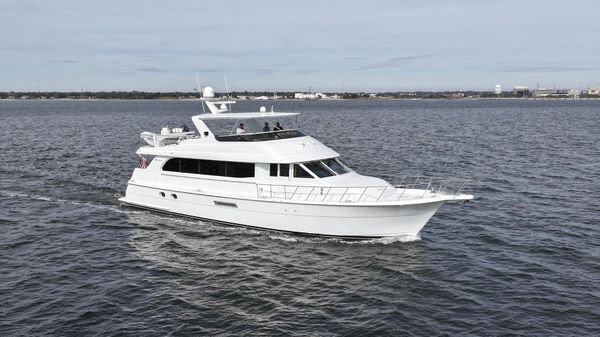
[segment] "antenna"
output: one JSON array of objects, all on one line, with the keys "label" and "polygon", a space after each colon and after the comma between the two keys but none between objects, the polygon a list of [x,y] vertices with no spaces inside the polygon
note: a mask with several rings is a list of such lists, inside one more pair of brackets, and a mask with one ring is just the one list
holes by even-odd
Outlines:
[{"label": "antenna", "polygon": [[[229,92],[228,82],[226,74],[224,72],[223,76],[224,75],[225,84],[227,97],[227,101],[230,101]],[[228,108],[230,112],[231,110],[231,104],[228,104]]]},{"label": "antenna", "polygon": [[199,80],[198,73],[196,73],[196,79],[197,89],[201,100],[202,100],[201,102],[203,113],[206,113],[205,110],[203,99],[203,95],[201,86]]}]

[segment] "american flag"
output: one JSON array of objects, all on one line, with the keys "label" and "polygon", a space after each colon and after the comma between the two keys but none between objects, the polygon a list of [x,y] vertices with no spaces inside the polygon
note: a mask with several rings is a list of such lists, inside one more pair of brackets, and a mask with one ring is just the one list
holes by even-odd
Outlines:
[{"label": "american flag", "polygon": [[146,169],[149,163],[147,159],[145,157],[141,157],[140,162],[140,168],[142,169]]}]

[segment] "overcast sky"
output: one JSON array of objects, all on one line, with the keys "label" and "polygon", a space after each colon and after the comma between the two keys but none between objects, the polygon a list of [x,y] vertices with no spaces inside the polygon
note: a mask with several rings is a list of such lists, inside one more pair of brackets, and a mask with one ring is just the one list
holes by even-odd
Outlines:
[{"label": "overcast sky", "polygon": [[582,88],[600,85],[600,1],[430,1],[306,1],[185,1],[119,0],[87,1],[0,0],[0,91],[20,90],[64,91],[97,90],[191,91],[195,86],[195,73],[202,83],[223,91],[225,73],[231,90],[270,90],[313,91],[453,90],[492,90],[495,84],[501,84],[505,90],[517,85]]}]

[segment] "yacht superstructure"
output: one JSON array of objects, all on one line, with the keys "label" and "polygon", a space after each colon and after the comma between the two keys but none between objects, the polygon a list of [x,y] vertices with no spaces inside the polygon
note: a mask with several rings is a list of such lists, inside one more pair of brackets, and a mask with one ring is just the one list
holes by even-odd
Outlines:
[{"label": "yacht superstructure", "polygon": [[214,102],[214,91],[209,86],[203,90],[203,102],[211,112],[191,117],[197,132],[190,131],[185,127],[171,130],[164,127],[160,134],[145,132],[140,135],[149,144],[138,149],[137,154],[143,158],[140,167],[135,169],[127,187],[126,194],[120,201],[129,205],[226,223],[272,230],[323,236],[332,236],[355,239],[417,234],[443,203],[472,200],[473,195],[463,194],[464,182],[450,179],[416,177],[403,179],[400,185],[394,186],[381,179],[359,174],[351,169],[339,157],[338,153],[297,128],[280,127],[279,121],[295,119],[298,113],[268,112],[263,108],[258,112],[231,113],[229,106],[236,102]]}]

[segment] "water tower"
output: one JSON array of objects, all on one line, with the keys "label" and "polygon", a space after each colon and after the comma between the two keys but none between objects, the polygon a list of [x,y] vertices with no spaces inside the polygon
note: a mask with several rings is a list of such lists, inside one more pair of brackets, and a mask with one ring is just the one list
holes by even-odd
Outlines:
[{"label": "water tower", "polygon": [[502,93],[501,84],[500,86],[499,84],[495,86],[494,91],[494,92],[496,95],[500,95]]}]

